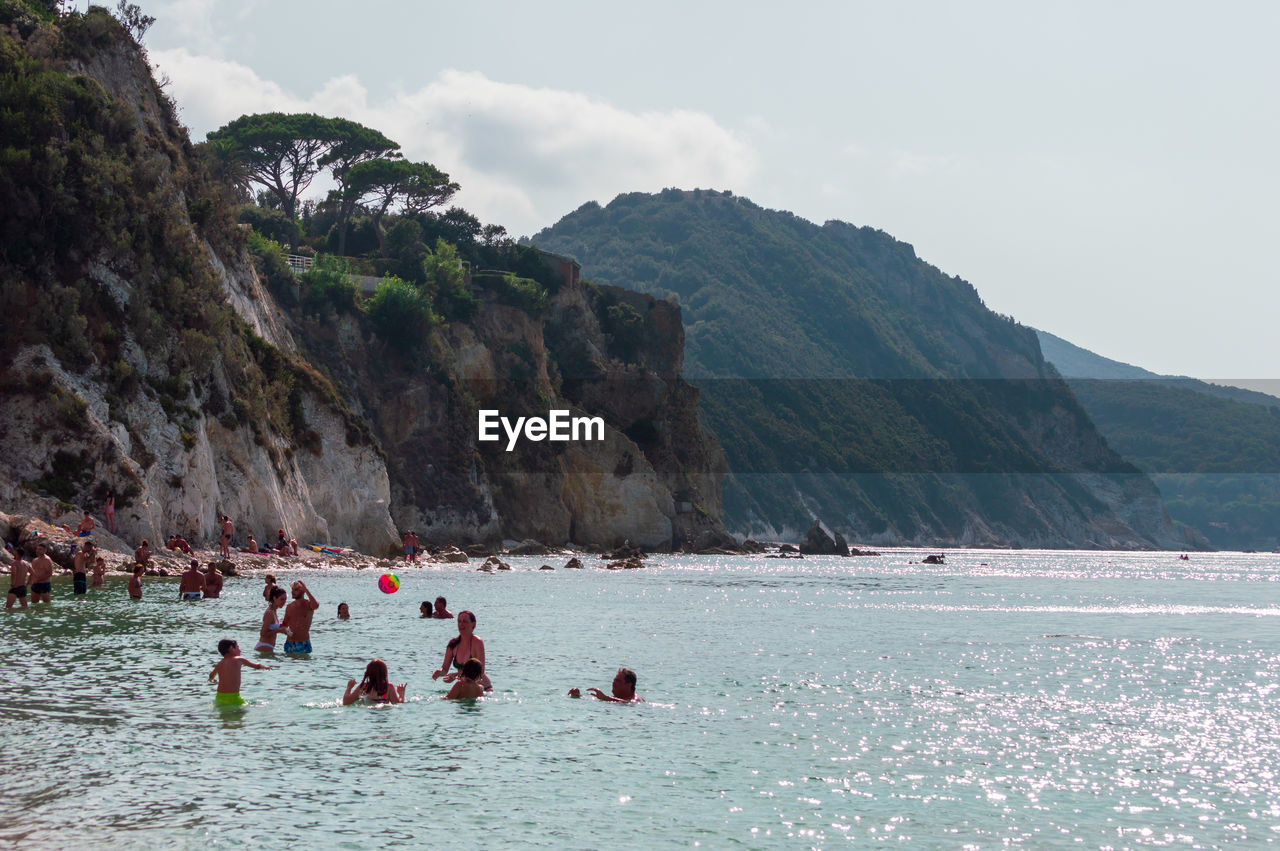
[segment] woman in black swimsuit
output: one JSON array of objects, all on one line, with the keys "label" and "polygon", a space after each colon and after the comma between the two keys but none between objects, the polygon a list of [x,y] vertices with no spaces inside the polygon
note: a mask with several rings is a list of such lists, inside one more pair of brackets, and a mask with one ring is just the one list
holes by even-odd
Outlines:
[{"label": "woman in black swimsuit", "polygon": [[[467,660],[474,658],[485,665],[485,652],[483,640],[474,634],[476,618],[472,612],[465,610],[459,613],[457,617],[459,635],[449,641],[442,667],[432,673],[433,680],[444,677],[445,682],[451,682],[459,676],[457,672],[450,671],[451,665],[460,671]],[[493,688],[486,672],[480,681],[486,690]]]}]

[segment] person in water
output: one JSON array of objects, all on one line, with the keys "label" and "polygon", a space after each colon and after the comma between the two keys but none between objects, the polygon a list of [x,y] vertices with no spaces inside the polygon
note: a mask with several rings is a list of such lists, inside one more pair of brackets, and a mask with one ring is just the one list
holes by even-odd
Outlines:
[{"label": "person in water", "polygon": [[54,567],[54,563],[48,555],[45,543],[41,542],[36,544],[36,557],[30,562],[31,598],[31,603],[51,602],[52,578]]},{"label": "person in water", "polygon": [[220,570],[215,563],[210,562],[205,572],[203,582],[204,582],[203,593],[205,599],[214,599],[219,598],[224,584],[224,579]]},{"label": "person in water", "polygon": [[88,575],[94,554],[94,545],[87,540],[82,543],[81,547],[75,554],[73,558],[73,593],[77,595],[83,595],[87,593],[88,583]]},{"label": "person in water", "polygon": [[92,577],[92,587],[102,587],[105,583],[106,562],[102,556],[97,556],[94,561]]},{"label": "person in water", "polygon": [[460,675],[443,699],[471,699],[483,697],[485,691],[480,681],[484,674],[483,666],[478,659],[473,658],[464,663]]},{"label": "person in water", "polygon": [[301,580],[296,580],[291,586],[293,601],[286,607],[284,623],[289,632],[289,637],[284,646],[284,653],[312,653],[309,632],[315,612],[320,606],[318,601]]},{"label": "person in water", "polygon": [[338,619],[346,620],[350,619],[350,613],[348,604],[346,602],[338,603],[337,614]]},{"label": "person in water", "polygon": [[264,600],[270,601],[273,591],[276,586],[277,580],[273,574],[268,574],[264,577],[265,585],[263,591]]},{"label": "person in water", "polygon": [[7,594],[5,608],[10,610],[16,602],[20,602],[21,608],[25,609],[28,604],[27,597],[28,593],[27,582],[30,569],[30,565],[23,561],[21,549],[17,548],[14,552],[13,562],[10,566],[10,586]]},{"label": "person in water", "polygon": [[390,684],[387,664],[382,659],[373,659],[366,667],[363,680],[359,684],[353,679],[349,680],[341,702],[345,707],[361,699],[370,704],[398,704],[404,702],[406,684],[402,683],[394,686]]},{"label": "person in water", "polygon": [[272,585],[268,605],[262,620],[259,639],[255,647],[255,651],[274,652],[277,635],[284,629],[279,616],[279,609],[286,604],[288,595],[285,589]]},{"label": "person in water", "polygon": [[447,603],[446,598],[442,596],[438,596],[434,602],[434,610],[432,617],[439,619],[451,619],[454,617],[447,609]]},{"label": "person in water", "polygon": [[[619,668],[613,680],[611,688],[613,695],[606,695],[600,689],[592,687],[586,690],[598,700],[617,703],[625,703],[644,702],[643,698],[636,694],[637,677],[634,671],[627,668]],[[582,693],[577,687],[569,689],[569,697],[580,698]]]},{"label": "person in water", "polygon": [[245,665],[258,670],[269,670],[270,666],[250,660],[240,656],[238,644],[232,639],[221,639],[218,644],[218,650],[222,658],[213,668],[209,676],[209,682],[218,681],[215,703],[219,705],[235,706],[244,704],[245,700],[240,696],[241,667]]},{"label": "person in water", "polygon": [[[432,679],[438,679],[444,676],[445,682],[453,682],[459,674],[451,671],[451,665],[460,671],[467,660],[477,659],[483,668],[485,664],[485,650],[483,640],[474,634],[477,619],[471,611],[464,610],[459,613],[457,620],[459,634],[448,642],[442,667],[433,672]],[[482,673],[480,683],[487,689],[493,688],[487,673]]]},{"label": "person in water", "polygon": [[180,600],[198,600],[202,598],[205,585],[205,578],[199,569],[199,562],[193,559],[189,563],[188,569],[181,575],[180,584],[178,591]]},{"label": "person in water", "polygon": [[128,583],[128,593],[131,599],[138,600],[142,600],[142,579],[145,568],[141,565],[134,565],[133,573]]}]

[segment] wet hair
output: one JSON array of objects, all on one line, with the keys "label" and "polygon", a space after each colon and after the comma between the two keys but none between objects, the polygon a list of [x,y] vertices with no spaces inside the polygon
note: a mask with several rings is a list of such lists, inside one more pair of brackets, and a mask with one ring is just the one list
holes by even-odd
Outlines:
[{"label": "wet hair", "polygon": [[431,605],[430,601],[423,601],[420,605],[420,610],[424,608],[430,609]]},{"label": "wet hair", "polygon": [[274,601],[278,597],[283,597],[287,598],[287,592],[282,588],[278,586],[274,586],[271,591],[269,600]]},{"label": "wet hair", "polygon": [[637,683],[637,675],[631,669],[625,668],[619,668],[618,673],[622,674],[624,679],[632,688],[634,690]]},{"label": "wet hair", "polygon": [[342,614],[341,613],[345,606],[349,612],[349,605],[345,602],[340,602],[337,608],[338,614]]},{"label": "wet hair", "polygon": [[446,598],[442,596],[438,596],[434,602],[438,604],[443,607],[447,607],[447,603]]},{"label": "wet hair", "polygon": [[221,639],[218,644],[218,651],[225,658],[233,647],[237,647],[237,642],[231,639]]},{"label": "wet hair", "polygon": [[383,660],[375,658],[367,664],[360,688],[365,694],[371,694],[376,697],[382,697],[388,690],[388,680],[389,676],[387,666]]},{"label": "wet hair", "polygon": [[[470,610],[463,610],[456,616],[460,619],[464,615],[469,615],[473,626],[476,622],[476,617]],[[453,649],[457,647],[460,642],[461,636],[459,635],[450,640],[447,645],[447,649]]]},{"label": "wet hair", "polygon": [[461,673],[464,678],[475,681],[479,679],[483,674],[483,665],[478,658],[472,658],[462,665]]}]

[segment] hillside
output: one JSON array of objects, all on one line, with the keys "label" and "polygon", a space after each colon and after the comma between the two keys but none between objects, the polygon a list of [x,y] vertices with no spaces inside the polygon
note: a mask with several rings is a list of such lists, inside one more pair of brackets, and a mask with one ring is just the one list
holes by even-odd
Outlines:
[{"label": "hillside", "polygon": [[1186,546],[1184,536],[1169,523],[1152,482],[1108,448],[1057,373],[1045,364],[1034,332],[986,309],[972,286],[921,261],[910,246],[878,231],[833,221],[820,227],[788,213],[767,210],[727,193],[667,190],[657,195],[623,194],[605,207],[590,202],[532,238],[532,244],[578,257],[586,277],[680,300],[686,325],[688,376],[701,389],[705,418],[724,446],[731,472],[725,491],[726,523],[737,533],[796,535],[815,518],[853,539],[882,543],[1109,547]]},{"label": "hillside", "polygon": [[[0,303],[11,329],[0,342],[5,403],[0,415],[0,503],[6,512],[62,513],[63,521],[115,494],[122,538],[161,538],[176,531],[197,542],[213,540],[217,515],[228,513],[241,531],[283,528],[300,538],[353,546],[378,554],[395,551],[398,529],[414,528],[425,543],[498,544],[506,537],[611,547],[627,540],[650,549],[720,543],[720,451],[699,425],[697,392],[680,378],[683,339],[678,307],[646,295],[584,285],[528,249],[513,252],[512,267],[533,269],[529,278],[502,271],[457,277],[448,293],[396,280],[368,298],[343,274],[294,278],[277,247],[238,220],[241,200],[220,163],[193,146],[129,32],[100,7],[59,17],[46,5],[0,0]],[[601,442],[528,444],[512,452],[477,442],[477,412],[489,406],[512,416],[544,415],[556,408],[605,419]]]},{"label": "hillside", "polygon": [[1039,331],[1046,359],[1055,364],[1110,446],[1150,475],[1162,493],[1171,518],[1200,530],[1215,547],[1237,549],[1273,549],[1280,545],[1280,400],[1264,393],[1181,377],[1164,376],[1114,361]]}]

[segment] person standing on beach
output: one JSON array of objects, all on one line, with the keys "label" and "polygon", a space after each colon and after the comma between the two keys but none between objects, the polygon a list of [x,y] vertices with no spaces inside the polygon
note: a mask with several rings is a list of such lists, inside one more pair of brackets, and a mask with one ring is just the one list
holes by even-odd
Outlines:
[{"label": "person standing on beach", "polygon": [[36,544],[36,558],[32,560],[30,567],[31,591],[31,602],[36,603],[43,602],[47,603],[51,602],[52,576],[54,569],[53,561],[47,554],[47,549],[45,543],[41,542]]},{"label": "person standing on beach", "polygon": [[[627,668],[619,668],[613,680],[611,688],[612,695],[606,695],[600,689],[592,687],[586,690],[597,699],[605,702],[624,703],[644,702],[644,700],[636,694],[637,677],[634,671]],[[569,690],[569,697],[581,698],[581,691],[576,687]]]},{"label": "person standing on beach", "polygon": [[87,593],[89,566],[93,557],[94,544],[85,540],[73,558],[73,594],[82,595]]},{"label": "person standing on beach", "polygon": [[281,631],[285,631],[279,616],[279,609],[286,604],[288,595],[284,589],[271,584],[268,596],[268,606],[264,614],[261,627],[259,640],[254,649],[257,651],[274,652],[277,636]]},{"label": "person standing on beach", "polygon": [[224,580],[221,572],[217,566],[211,562],[208,566],[203,579],[203,594],[205,599],[214,599],[219,598],[224,584]]},{"label": "person standing on beach", "polygon": [[108,491],[105,500],[104,508],[105,524],[109,532],[115,534],[115,501],[114,497],[110,491]]},{"label": "person standing on beach", "polygon": [[5,608],[10,610],[15,602],[20,602],[22,608],[26,608],[28,604],[27,597],[28,592],[27,581],[31,566],[23,560],[21,549],[14,550],[14,557],[10,569],[10,586],[7,594]]},{"label": "person standing on beach", "polygon": [[133,569],[133,573],[128,583],[128,593],[131,599],[138,600],[142,600],[142,577],[144,573],[144,567],[141,565],[135,565]]},{"label": "person standing on beach", "polygon": [[198,560],[190,560],[188,569],[182,575],[178,591],[180,600],[197,600],[202,598],[205,584],[205,576],[200,573]]},{"label": "person standing on beach", "polygon": [[222,515],[220,519],[221,534],[220,539],[221,552],[224,558],[230,558],[230,551],[229,547],[233,531],[233,524],[228,516]]},{"label": "person standing on beach", "polygon": [[312,649],[309,634],[314,614],[320,604],[300,579],[291,584],[293,600],[286,608],[283,624],[289,636],[284,645],[284,653],[311,653]]}]

